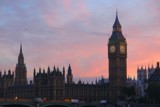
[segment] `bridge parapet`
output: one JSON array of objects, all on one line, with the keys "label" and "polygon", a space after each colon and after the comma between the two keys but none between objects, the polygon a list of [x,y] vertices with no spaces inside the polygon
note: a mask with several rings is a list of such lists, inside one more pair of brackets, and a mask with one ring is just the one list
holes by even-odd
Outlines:
[{"label": "bridge parapet", "polygon": [[99,103],[78,103],[74,104],[76,103],[66,102],[42,102],[41,104],[40,102],[40,107],[44,107],[53,106],[58,106],[61,107],[59,106],[68,107],[101,107],[101,104]]},{"label": "bridge parapet", "polygon": [[[99,103],[78,103],[64,102],[40,102],[38,107],[47,107],[52,106],[59,107],[57,106],[62,107],[101,107],[101,104]],[[9,105],[13,105],[13,106],[17,105],[21,105],[23,107],[23,106],[30,107],[37,107],[35,102],[33,101],[27,101],[29,102],[25,101],[0,101],[0,107],[2,106]]]},{"label": "bridge parapet", "polygon": [[15,101],[1,101],[0,104],[0,106],[13,105],[22,105],[23,107],[23,105],[27,107],[34,107],[35,103],[33,102],[29,102]]}]

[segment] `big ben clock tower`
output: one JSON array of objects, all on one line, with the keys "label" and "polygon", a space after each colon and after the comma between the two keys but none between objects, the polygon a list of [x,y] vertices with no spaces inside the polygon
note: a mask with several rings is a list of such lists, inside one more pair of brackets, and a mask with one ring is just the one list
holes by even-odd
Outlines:
[{"label": "big ben clock tower", "polygon": [[126,85],[127,69],[127,45],[125,37],[123,36],[120,23],[118,19],[118,15],[116,11],[116,17],[115,22],[113,26],[113,31],[111,37],[109,38],[108,49],[109,67],[109,95],[110,101],[116,102],[114,101],[116,101],[124,98],[123,89]]}]

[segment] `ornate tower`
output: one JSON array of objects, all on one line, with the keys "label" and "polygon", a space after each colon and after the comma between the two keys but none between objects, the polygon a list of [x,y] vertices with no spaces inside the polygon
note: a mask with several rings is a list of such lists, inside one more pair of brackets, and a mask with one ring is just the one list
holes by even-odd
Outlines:
[{"label": "ornate tower", "polygon": [[22,51],[22,45],[20,45],[20,51],[18,59],[18,64],[16,65],[15,76],[15,85],[22,85],[27,84],[27,71],[26,66],[24,62],[24,59]]},{"label": "ornate tower", "polygon": [[68,84],[72,84],[73,82],[72,78],[73,80],[72,70],[70,64],[69,64],[67,77],[67,82]]},{"label": "ornate tower", "polygon": [[111,37],[109,38],[108,49],[109,67],[109,90],[110,100],[114,102],[114,101],[119,100],[124,98],[123,89],[126,85],[127,71],[127,45],[126,40],[123,35],[122,32],[120,23],[118,19],[118,15],[116,11],[116,17],[115,22],[113,26],[113,31]]}]

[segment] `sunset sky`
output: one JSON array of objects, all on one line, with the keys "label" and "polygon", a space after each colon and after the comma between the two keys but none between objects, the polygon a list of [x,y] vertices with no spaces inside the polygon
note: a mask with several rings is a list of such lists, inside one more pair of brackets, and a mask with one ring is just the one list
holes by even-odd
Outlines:
[{"label": "sunset sky", "polygon": [[86,77],[91,78],[100,78],[101,76],[108,77],[108,40],[112,32],[112,27],[115,20],[115,12],[117,8],[118,11],[119,20],[122,26],[122,32],[127,40],[128,47],[127,68],[127,75],[132,77],[137,75],[137,67],[140,66],[156,65],[156,62],[160,60],[160,0],[0,0],[0,70],[2,71],[10,69],[14,72],[17,61],[20,45],[21,42],[23,46],[23,52],[28,73],[28,78],[32,78],[34,66],[38,72],[39,67],[47,69],[49,65],[52,69],[54,65],[59,67],[62,70],[63,65],[67,69],[69,64],[71,64],[73,74],[75,78],[82,78]]}]

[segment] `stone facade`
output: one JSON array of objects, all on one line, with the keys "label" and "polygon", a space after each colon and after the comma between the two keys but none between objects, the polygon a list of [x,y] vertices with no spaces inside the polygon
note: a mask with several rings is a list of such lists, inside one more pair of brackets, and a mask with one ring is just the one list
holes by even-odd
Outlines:
[{"label": "stone facade", "polygon": [[24,59],[22,51],[22,44],[20,47],[20,51],[18,59],[18,64],[16,65],[15,76],[15,85],[26,85],[27,83],[27,71],[26,66],[24,62]]},{"label": "stone facade", "polygon": [[149,79],[152,74],[155,70],[155,68],[153,67],[153,63],[151,67],[149,66],[148,65],[148,69],[145,67],[141,66],[141,68],[138,67],[137,70],[137,81],[142,83]]},{"label": "stone facade", "polygon": [[[16,74],[14,79],[14,72],[8,71],[7,75],[5,71],[3,75],[2,75],[0,71],[0,98],[3,98],[8,99],[18,97],[16,98],[23,99],[32,99],[38,97],[48,100],[56,100],[63,101],[66,99],[77,99],[80,101],[90,102],[104,100],[108,100],[108,94],[109,92],[108,83],[104,83],[104,79],[102,77],[101,83],[89,84],[85,84],[80,81],[78,83],[74,83],[71,65],[70,64],[67,71],[67,75],[65,75],[65,68],[63,66],[63,71],[60,71],[60,69],[54,66],[52,70],[49,66],[47,70],[43,69],[42,71],[40,67],[38,71],[37,72],[35,68],[33,74],[33,84],[31,80],[30,84],[27,84],[26,75],[27,73],[26,66],[24,63],[24,58],[22,52],[22,45],[20,48],[20,53],[18,59],[18,63],[16,66],[16,70],[15,72]],[[65,82],[65,76],[67,77],[67,82]]]},{"label": "stone facade", "polygon": [[152,74],[155,70],[155,67],[154,69],[153,65],[152,63],[152,67],[149,67],[148,65],[148,80]]},{"label": "stone facade", "polygon": [[122,33],[121,26],[118,19],[118,15],[116,13],[116,18],[115,22],[113,26],[113,31],[111,37],[109,38],[108,49],[109,67],[109,78],[110,100],[114,102],[118,100],[120,100],[124,99],[123,88],[127,86],[126,80],[127,76],[127,45],[126,40],[123,35]]},{"label": "stone facade", "polygon": [[54,66],[53,70],[50,70],[49,66],[47,71],[46,73],[44,69],[42,73],[40,68],[38,73],[37,74],[34,69],[34,82],[35,97],[48,98],[46,99],[55,100],[63,100],[65,97],[65,72],[64,74],[65,70],[62,74],[62,71],[61,73],[58,67],[57,70]]},{"label": "stone facade", "polygon": [[5,70],[3,76],[1,72],[0,73],[0,98],[4,98],[6,96],[7,90],[5,90],[9,87],[12,87],[14,84],[14,73],[13,71],[11,75],[11,72],[12,71],[8,70],[8,74],[7,75]]},{"label": "stone facade", "polygon": [[143,65],[140,69],[138,66],[137,73],[137,78],[138,82],[139,82],[143,83],[146,79],[147,81],[147,71],[146,67],[144,68],[143,69]]},{"label": "stone facade", "polygon": [[157,66],[154,72],[151,74],[149,79],[148,80],[149,83],[160,83],[160,69],[159,62],[157,62]]},{"label": "stone facade", "polygon": [[136,86],[136,94],[137,98],[138,98],[142,97],[146,95],[145,92],[145,91],[148,87],[148,81],[149,81],[151,76],[155,70],[155,68],[153,67],[153,63],[151,67],[149,66],[148,65],[148,69],[145,67],[141,66],[141,68],[138,67],[137,72],[137,82],[135,88]]}]

